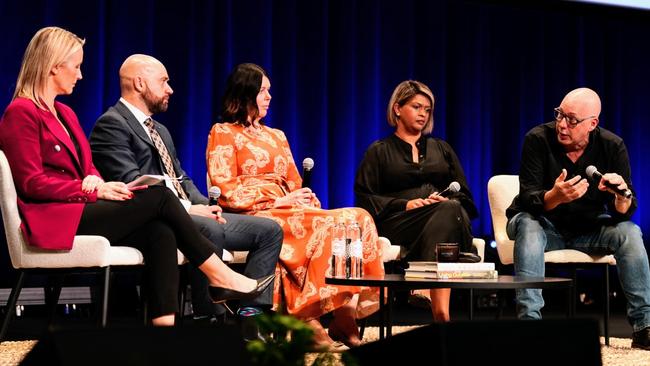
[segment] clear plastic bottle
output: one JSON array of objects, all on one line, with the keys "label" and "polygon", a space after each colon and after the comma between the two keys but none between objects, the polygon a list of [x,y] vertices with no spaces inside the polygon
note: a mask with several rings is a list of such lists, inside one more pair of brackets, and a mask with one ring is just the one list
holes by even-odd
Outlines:
[{"label": "clear plastic bottle", "polygon": [[331,251],[332,249],[331,264],[332,276],[346,276],[346,227],[343,221],[341,219],[331,227]]},{"label": "clear plastic bottle", "polygon": [[348,266],[347,275],[351,278],[361,278],[363,275],[363,256],[362,251],[361,230],[357,222],[352,222],[347,226],[346,235],[346,241],[348,244]]}]

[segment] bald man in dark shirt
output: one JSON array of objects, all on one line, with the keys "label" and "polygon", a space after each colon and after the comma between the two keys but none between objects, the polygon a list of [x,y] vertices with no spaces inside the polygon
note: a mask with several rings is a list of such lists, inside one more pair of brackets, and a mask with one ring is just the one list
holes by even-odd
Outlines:
[{"label": "bald man in dark shirt", "polygon": [[[568,93],[555,111],[555,121],[537,126],[526,134],[522,154],[520,174],[520,192],[507,211],[508,220],[507,231],[511,239],[515,240],[514,262],[516,276],[544,277],[544,252],[562,249],[575,249],[586,253],[614,255],[622,287],[628,301],[628,319],[634,330],[632,347],[650,350],[650,270],[640,228],[630,220],[637,206],[636,198],[619,194],[626,189],[632,191],[630,165],[627,150],[622,139],[613,133],[598,126],[601,103],[597,94],[589,88],[579,88]],[[540,289],[517,290],[518,316],[523,319],[540,319],[544,302]],[[602,179],[586,179],[586,168],[592,164],[602,173]],[[604,184],[619,188],[615,191]]]}]

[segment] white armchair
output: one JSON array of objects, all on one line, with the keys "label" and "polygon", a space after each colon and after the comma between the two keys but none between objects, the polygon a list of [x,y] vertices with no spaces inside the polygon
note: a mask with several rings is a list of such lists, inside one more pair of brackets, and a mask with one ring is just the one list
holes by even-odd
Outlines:
[{"label": "white armchair", "polygon": [[[107,320],[107,312],[109,281],[111,266],[130,266],[143,264],[143,256],[137,249],[129,247],[111,246],[106,238],[99,236],[76,236],[73,243],[73,249],[66,251],[55,251],[38,249],[27,244],[24,239],[20,228],[21,220],[17,206],[17,196],[9,165],[4,153],[0,150],[0,204],[10,259],[13,267],[19,271],[18,279],[12,290],[7,303],[7,312],[0,328],[0,342],[4,339],[7,328],[13,314],[27,274],[31,272],[61,274],[84,271],[94,271],[103,275],[103,294],[101,316],[101,326],[105,327]],[[58,301],[58,294],[53,302]]]}]

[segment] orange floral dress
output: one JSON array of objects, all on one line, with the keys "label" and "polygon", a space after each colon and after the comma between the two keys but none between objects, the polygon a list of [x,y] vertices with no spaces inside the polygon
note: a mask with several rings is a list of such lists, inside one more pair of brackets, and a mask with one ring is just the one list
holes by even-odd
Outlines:
[{"label": "orange floral dress", "polygon": [[357,310],[357,318],[365,317],[378,309],[378,289],[368,287],[337,286],[325,284],[325,275],[331,271],[331,259],[330,228],[340,218],[358,222],[362,231],[363,255],[363,273],[369,275],[383,275],[382,253],[373,219],[366,211],[360,208],[346,208],[330,210],[321,209],[319,200],[315,199],[308,205],[297,205],[290,208],[273,208],[275,200],[301,187],[302,181],[293,159],[287,139],[282,131],[264,126],[257,128],[228,123],[216,123],[209,134],[206,156],[211,184],[220,187],[222,194],[218,202],[226,211],[243,213],[272,219],[282,226],[284,233],[284,241],[276,271],[279,281],[275,281],[274,304],[276,310],[282,302],[288,313],[305,320],[316,318],[347,303],[355,293],[360,295]]}]

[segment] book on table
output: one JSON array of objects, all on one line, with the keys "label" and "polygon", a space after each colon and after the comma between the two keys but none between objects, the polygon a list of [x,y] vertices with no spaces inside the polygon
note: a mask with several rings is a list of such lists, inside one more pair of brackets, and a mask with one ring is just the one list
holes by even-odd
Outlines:
[{"label": "book on table", "polygon": [[410,278],[445,279],[494,279],[498,277],[498,273],[495,269],[494,263],[485,262],[477,263],[438,262],[424,261],[408,262],[409,266],[405,271],[405,277]]},{"label": "book on table", "polygon": [[495,264],[488,262],[467,263],[451,262],[442,262],[420,261],[412,261],[408,262],[409,266],[406,270],[415,271],[433,272],[444,271],[495,271]]},{"label": "book on table", "polygon": [[477,270],[473,271],[459,270],[433,271],[425,271],[411,270],[405,269],[405,278],[437,279],[498,279],[498,271],[494,270]]}]

